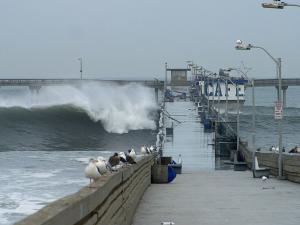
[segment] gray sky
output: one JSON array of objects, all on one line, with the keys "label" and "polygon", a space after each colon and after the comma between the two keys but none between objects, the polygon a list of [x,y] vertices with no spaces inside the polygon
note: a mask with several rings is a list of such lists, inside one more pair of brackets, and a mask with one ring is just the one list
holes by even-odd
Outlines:
[{"label": "gray sky", "polygon": [[[234,48],[236,39],[241,39],[253,44],[265,47],[276,57],[282,57],[283,63],[283,77],[300,77],[299,65],[300,61],[300,8],[288,7],[283,10],[272,10],[264,9],[259,5],[264,1],[256,0],[231,0],[225,1],[193,0],[62,0],[0,0],[0,25],[1,29],[0,60],[0,78],[28,77],[43,78],[75,78],[79,77],[79,62],[77,58],[81,56],[84,58],[84,76],[91,78],[100,78],[117,77],[121,78],[134,77],[150,79],[154,77],[163,77],[165,60],[173,67],[185,66],[185,60],[192,60],[210,70],[215,71],[222,67],[238,67],[242,60],[247,67],[253,67],[249,75],[255,77],[273,77],[275,73],[275,64],[265,53],[256,49],[249,51],[236,51]],[[287,0],[288,2],[300,4],[300,0]]]}]

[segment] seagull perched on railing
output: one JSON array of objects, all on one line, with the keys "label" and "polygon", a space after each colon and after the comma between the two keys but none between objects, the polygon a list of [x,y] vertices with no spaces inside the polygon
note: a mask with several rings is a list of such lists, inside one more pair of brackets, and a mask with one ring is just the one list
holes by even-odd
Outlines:
[{"label": "seagull perched on railing", "polygon": [[95,181],[101,177],[101,173],[99,168],[98,168],[96,164],[97,164],[98,160],[96,160],[92,158],[92,160],[91,158],[88,165],[85,169],[85,176],[90,179],[90,183],[89,185],[91,188],[91,183],[95,182]]},{"label": "seagull perched on railing", "polygon": [[152,144],[149,149],[150,149],[151,152],[154,152],[155,150],[154,146]]},{"label": "seagull perched on railing", "polygon": [[96,165],[98,168],[101,174],[102,175],[106,173],[107,171],[107,163],[105,159],[101,156],[97,157],[97,160]]},{"label": "seagull perched on railing", "polygon": [[146,155],[147,153],[147,151],[145,145],[142,145],[141,148],[141,154]]},{"label": "seagull perched on railing", "polygon": [[118,156],[119,156],[121,162],[123,163],[127,163],[127,161],[126,156],[124,152],[119,152]]},{"label": "seagull perched on railing", "polygon": [[111,167],[113,167],[119,165],[120,161],[120,157],[119,157],[118,153],[114,153],[114,155],[109,158],[109,163]]},{"label": "seagull perched on railing", "polygon": [[129,149],[128,152],[130,157],[134,160],[136,160],[136,154],[134,149],[132,148],[133,149]]},{"label": "seagull perched on railing", "polygon": [[271,151],[275,151],[275,146],[271,146],[269,150]]}]

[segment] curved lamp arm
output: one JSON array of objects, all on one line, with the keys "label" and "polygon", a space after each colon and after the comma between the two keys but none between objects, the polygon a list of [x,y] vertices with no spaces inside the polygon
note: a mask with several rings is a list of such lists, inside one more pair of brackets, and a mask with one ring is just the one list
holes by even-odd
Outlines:
[{"label": "curved lamp arm", "polygon": [[296,4],[291,4],[285,3],[285,6],[291,6],[300,7],[300,5]]},{"label": "curved lamp arm", "polygon": [[273,57],[265,48],[258,46],[254,46],[250,44],[249,43],[249,47],[252,48],[257,48],[262,50],[275,62],[278,67],[279,65],[279,64],[278,60]]}]

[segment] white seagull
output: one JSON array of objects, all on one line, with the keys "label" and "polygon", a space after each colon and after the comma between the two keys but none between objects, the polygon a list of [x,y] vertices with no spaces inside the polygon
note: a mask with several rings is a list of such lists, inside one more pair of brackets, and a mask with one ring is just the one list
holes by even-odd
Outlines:
[{"label": "white seagull", "polygon": [[144,144],[143,146],[142,144],[141,149],[141,154],[146,155],[147,153],[147,151]]},{"label": "white seagull", "polygon": [[136,154],[134,149],[133,148],[130,150],[128,150],[130,158],[131,157],[135,162],[136,158]]},{"label": "white seagull", "polygon": [[100,172],[101,175],[105,174],[107,171],[107,163],[105,159],[103,158],[105,157],[100,156],[98,157],[97,158],[97,162],[95,163]]},{"label": "white seagull", "polygon": [[126,164],[127,163],[127,159],[125,153],[123,152],[119,152],[118,155],[120,159],[121,162]]},{"label": "white seagull", "polygon": [[101,177],[101,174],[99,169],[96,165],[96,164],[98,161],[99,160],[91,159],[90,160],[88,165],[85,169],[85,176],[90,179],[90,185],[89,185],[91,188],[91,183],[94,182]]},{"label": "white seagull", "polygon": [[153,145],[151,145],[150,148],[149,148],[151,152],[154,152],[155,149]]}]

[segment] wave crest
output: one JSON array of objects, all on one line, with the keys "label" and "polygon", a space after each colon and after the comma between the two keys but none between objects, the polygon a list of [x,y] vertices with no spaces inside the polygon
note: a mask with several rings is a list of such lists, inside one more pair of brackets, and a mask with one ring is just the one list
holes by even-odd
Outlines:
[{"label": "wave crest", "polygon": [[150,116],[151,112],[157,109],[153,90],[135,83],[120,86],[112,83],[85,83],[80,86],[46,86],[41,88],[38,94],[36,93],[32,93],[27,89],[20,89],[17,91],[9,91],[9,93],[5,93],[1,90],[0,101],[0,107],[5,108],[19,107],[28,109],[47,108],[58,106],[71,105],[82,110],[95,122],[101,121],[104,128],[107,132],[114,133],[126,133],[131,130],[148,129],[155,129],[156,127],[154,118]]}]

